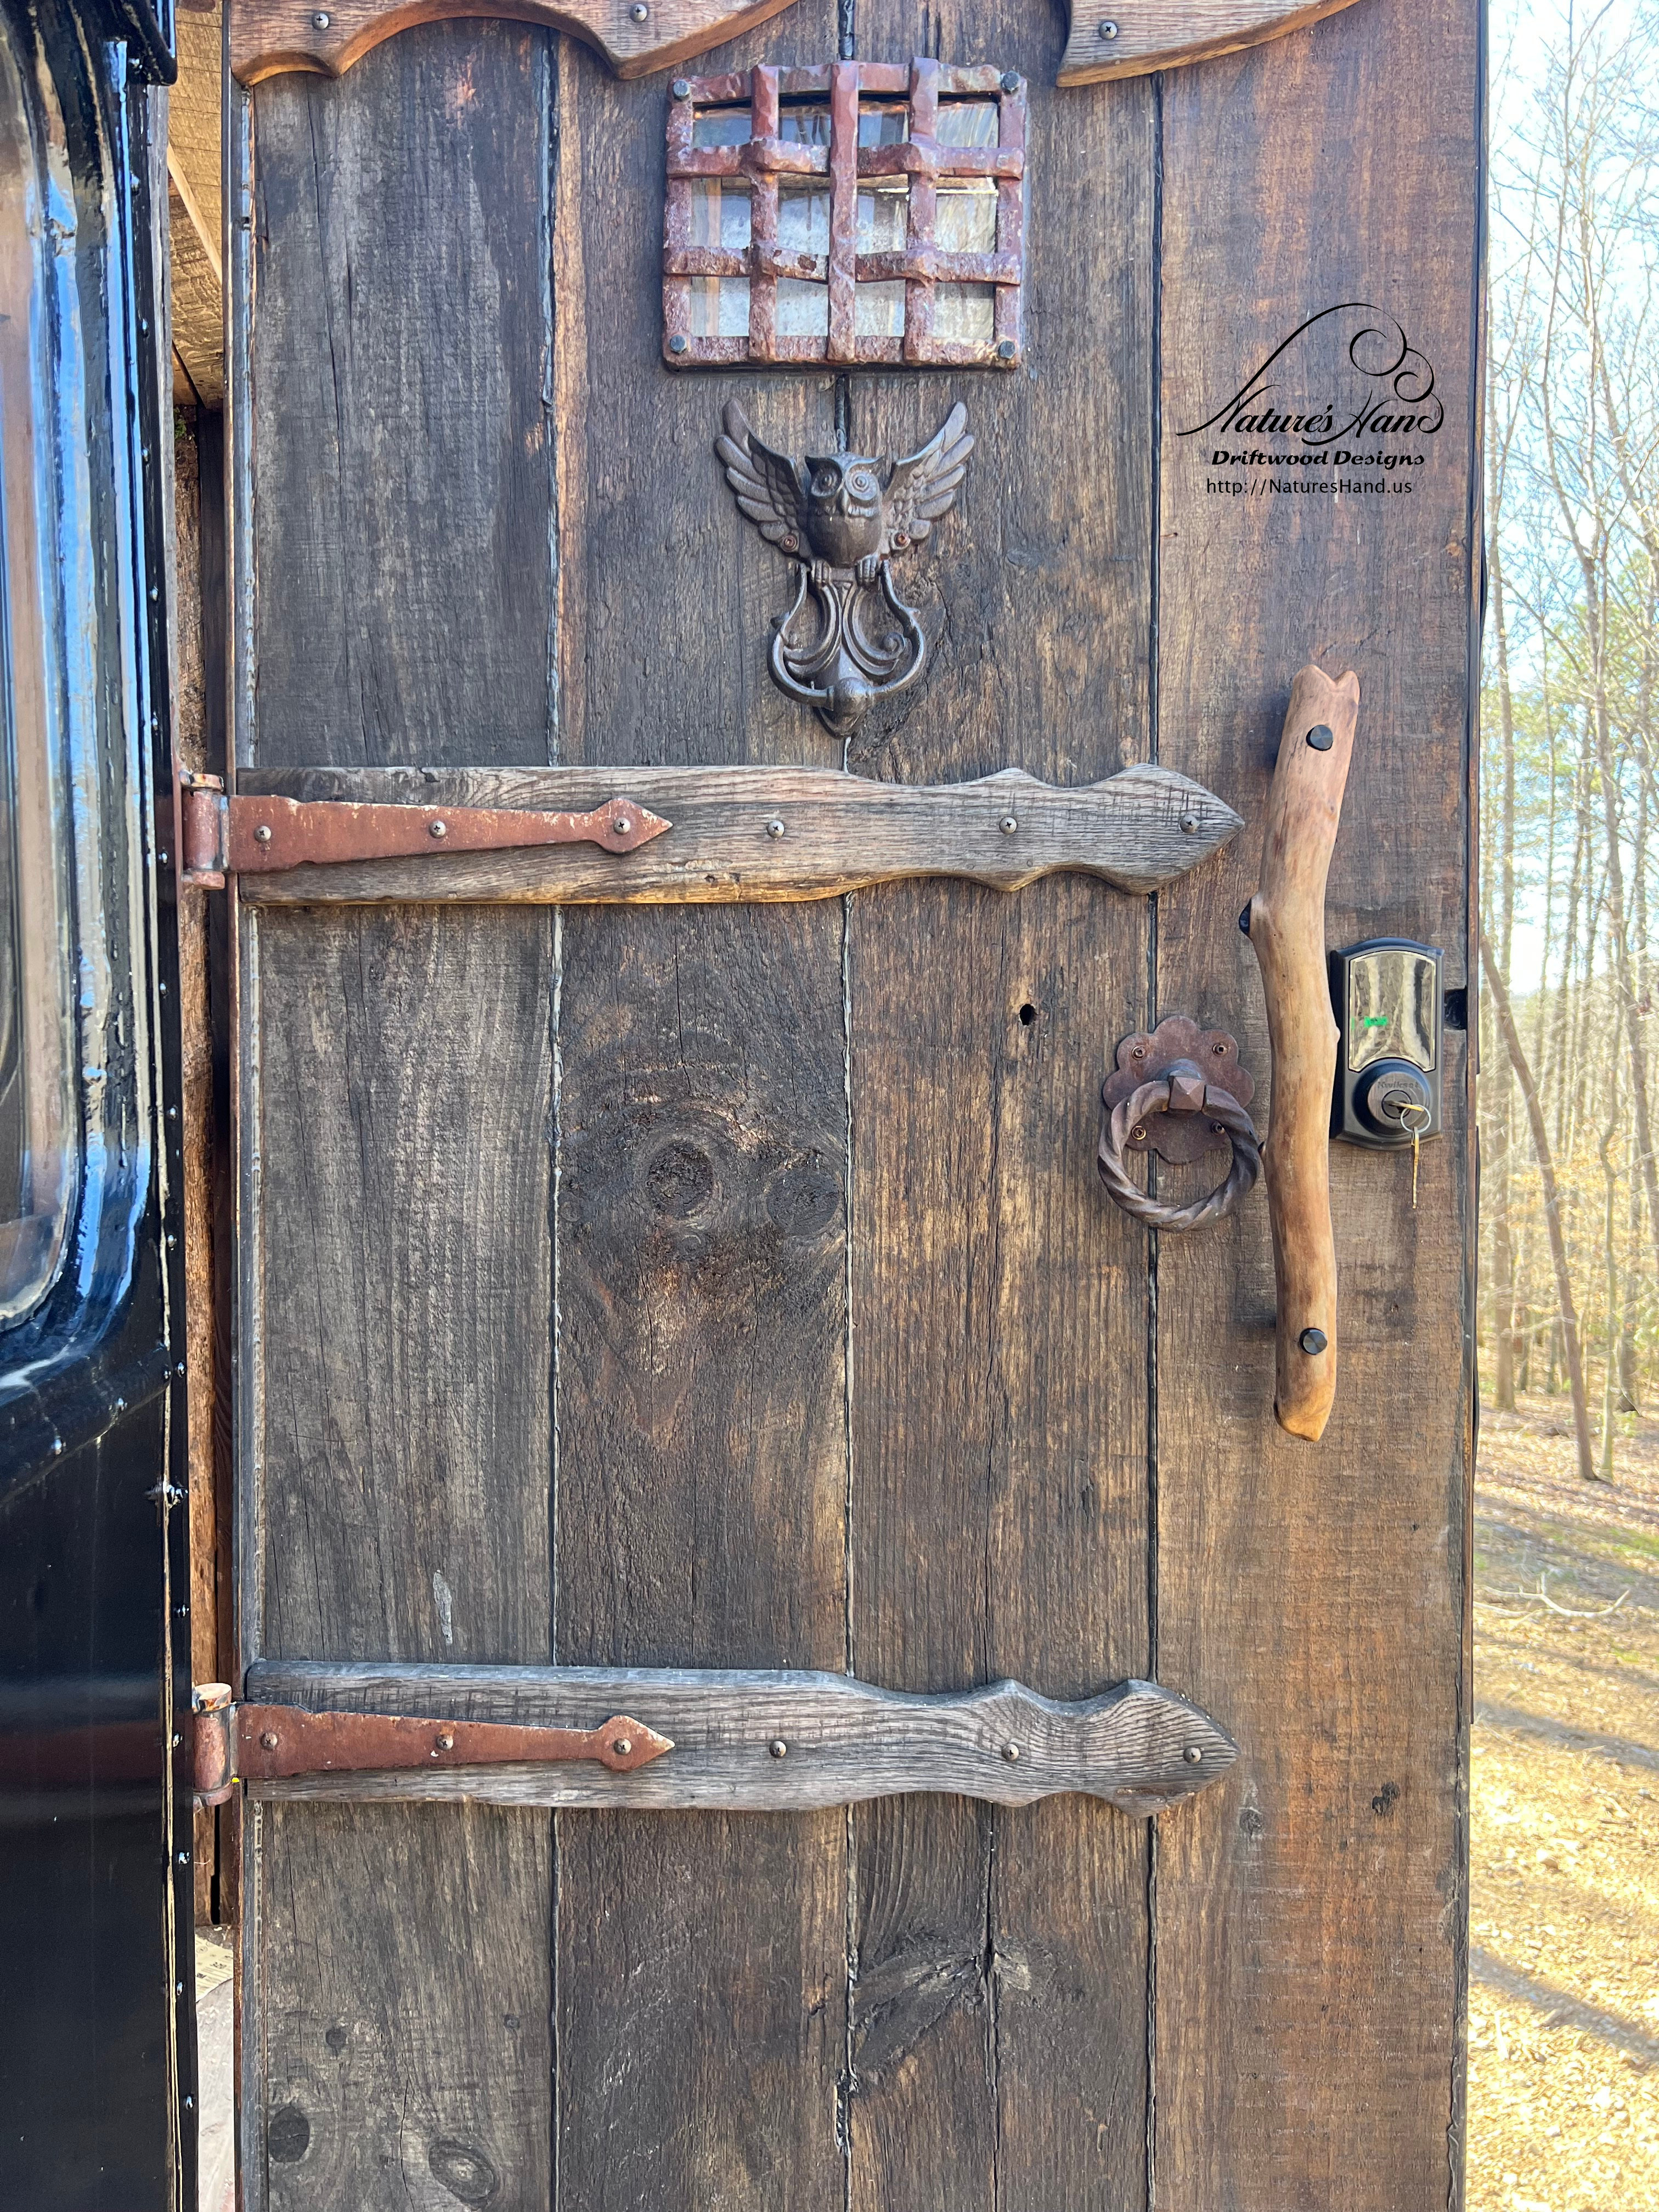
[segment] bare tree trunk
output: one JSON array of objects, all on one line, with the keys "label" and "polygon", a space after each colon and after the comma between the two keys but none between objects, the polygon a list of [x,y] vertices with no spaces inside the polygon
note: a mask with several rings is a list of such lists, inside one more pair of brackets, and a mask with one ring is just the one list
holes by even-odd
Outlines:
[{"label": "bare tree trunk", "polygon": [[1576,1308],[1560,1216],[1553,1162],[1541,1106],[1515,1022],[1507,990],[1494,958],[1488,937],[1483,928],[1480,942],[1482,965],[1510,1065],[1527,1109],[1542,1185],[1544,1209],[1553,1261],[1564,1354],[1571,1393],[1579,1474],[1586,1480],[1596,1480]]}]

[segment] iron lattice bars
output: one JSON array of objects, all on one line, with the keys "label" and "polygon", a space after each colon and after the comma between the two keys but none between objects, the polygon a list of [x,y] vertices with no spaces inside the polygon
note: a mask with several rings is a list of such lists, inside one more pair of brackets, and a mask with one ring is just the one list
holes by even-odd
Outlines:
[{"label": "iron lattice bars", "polygon": [[[668,113],[664,264],[664,355],[670,365],[807,362],[1015,367],[1022,356],[1026,83],[1015,72],[916,58],[908,64],[844,63],[675,80]],[[885,240],[902,203],[902,243]],[[941,197],[951,212],[941,237]]]}]

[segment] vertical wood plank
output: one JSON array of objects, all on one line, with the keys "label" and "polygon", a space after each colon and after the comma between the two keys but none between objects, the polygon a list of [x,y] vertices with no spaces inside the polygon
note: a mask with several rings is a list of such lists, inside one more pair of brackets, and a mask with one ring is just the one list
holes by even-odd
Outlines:
[{"label": "vertical wood plank", "polygon": [[[1162,1826],[1158,1887],[1156,2148],[1159,2200],[1238,2212],[1341,2203],[1346,2212],[1459,2201],[1464,1511],[1470,1445],[1462,1304],[1468,1270],[1467,1071],[1460,1036],[1448,1037],[1446,1138],[1424,1149],[1418,1211],[1408,1157],[1332,1149],[1343,1370],[1322,1442],[1285,1437],[1273,1419],[1273,1281],[1266,1207],[1257,1201],[1217,1237],[1164,1241],[1158,1264],[1158,1665],[1230,1726],[1244,1751],[1239,1768],[1208,1800]],[[1259,826],[1284,703],[1295,669],[1355,667],[1362,685],[1358,742],[1330,884],[1333,945],[1383,933],[1446,946],[1446,982],[1465,981],[1472,489],[1478,477],[1474,319],[1480,107],[1478,10],[1439,0],[1427,19],[1380,0],[1270,48],[1164,79],[1162,760],[1202,779]],[[1264,471],[1213,468],[1206,440],[1175,434],[1205,418],[1310,315],[1340,301],[1381,306],[1432,362],[1444,428],[1421,441],[1355,441],[1419,453],[1409,494],[1221,495],[1206,482]],[[1225,1024],[1259,1079],[1267,1073],[1260,981],[1234,921],[1260,864],[1260,830],[1162,907],[1158,990],[1163,1006]],[[1406,40],[1429,40],[1433,67],[1402,71]],[[1275,404],[1299,396],[1288,364]]]},{"label": "vertical wood plank", "polygon": [[[556,1656],[562,1661],[840,1666],[844,1660],[846,1117],[841,909],[837,908],[570,913],[560,921]],[[726,398],[738,394],[763,437],[794,453],[833,438],[833,387],[826,376],[687,376],[659,365],[664,105],[658,93],[612,82],[582,48],[561,52],[556,342],[560,498],[560,758],[566,761],[834,761],[828,734],[781,698],[764,669],[769,617],[787,609],[787,568],[736,511],[711,448]],[[559,1815],[557,2204],[567,2212],[788,2203],[792,2212],[842,2212],[846,2183],[836,2119],[846,2007],[844,1816]],[[817,0],[698,68],[823,58],[834,50],[834,9]]]},{"label": "vertical wood plank", "polygon": [[547,760],[554,603],[552,444],[548,421],[550,39],[511,23],[422,27],[374,51],[338,83],[301,74],[273,78],[255,91],[255,299],[252,350],[258,764],[519,764]]},{"label": "vertical wood plank", "polygon": [[[244,1374],[262,1395],[259,1606],[246,1641],[270,1651],[530,1662],[550,1655],[553,924],[548,915],[412,909],[250,923],[244,1112],[260,1248],[243,1335]],[[337,84],[282,77],[255,94],[254,303],[248,345],[251,460],[236,489],[252,520],[254,622],[238,676],[254,702],[250,758],[262,765],[539,763],[551,757],[555,489],[548,419],[551,41],[513,25],[426,27],[388,43]],[[457,1806],[430,1820],[365,1807],[259,1819],[247,1930],[251,2099],[242,2130],[249,2206],[545,2204],[550,2191],[551,1822]]]},{"label": "vertical wood plank", "polygon": [[[1063,879],[999,902],[958,885],[895,886],[853,901],[850,957],[854,1066],[853,1661],[859,1673],[904,1687],[950,1688],[1012,1673],[1055,1695],[1079,1695],[1147,1664],[1146,1237],[1103,1201],[1092,1170],[1097,1085],[1118,1037],[1143,1020],[1148,947],[1146,904]],[[1031,84],[1026,365],[1018,375],[869,376],[853,386],[852,444],[867,453],[914,451],[961,398],[978,441],[959,505],[904,573],[936,648],[926,688],[854,738],[853,764],[883,777],[945,781],[1011,765],[1069,782],[1147,757],[1152,465],[1145,443],[1123,431],[1150,411],[1152,99],[1144,83],[1083,102],[1054,92],[1060,29],[1022,8],[949,6],[860,16],[860,58],[896,61],[923,52],[1018,68]],[[1010,1814],[937,1797],[856,1808],[853,2197],[855,2206],[1116,2212],[1145,2201],[1146,2109],[1146,1829],[1096,1804],[1062,1799]]]}]

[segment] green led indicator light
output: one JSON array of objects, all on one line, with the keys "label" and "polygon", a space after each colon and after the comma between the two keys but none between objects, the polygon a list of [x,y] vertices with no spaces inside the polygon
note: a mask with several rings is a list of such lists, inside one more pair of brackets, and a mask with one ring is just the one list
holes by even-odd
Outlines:
[{"label": "green led indicator light", "polygon": [[1386,1028],[1389,1024],[1389,1018],[1380,1016],[1366,1017],[1364,1024],[1367,1028]]}]

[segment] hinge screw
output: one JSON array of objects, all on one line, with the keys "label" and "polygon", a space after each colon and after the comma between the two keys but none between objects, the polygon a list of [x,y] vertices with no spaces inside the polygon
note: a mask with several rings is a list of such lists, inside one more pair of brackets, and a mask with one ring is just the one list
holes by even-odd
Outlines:
[{"label": "hinge screw", "polygon": [[768,823],[766,833],[769,838],[775,840],[781,839],[785,834],[785,824],[782,819],[775,817]]},{"label": "hinge screw", "polygon": [[781,1759],[787,1755],[788,1747],[786,1740],[781,1738],[773,1739],[769,1746],[770,1755],[775,1759]]},{"label": "hinge screw", "polygon": [[1120,26],[1114,21],[1107,20],[1102,21],[1098,27],[1097,36],[1103,40],[1110,42],[1116,40],[1120,33]]},{"label": "hinge screw", "polygon": [[255,828],[254,834],[255,841],[262,845],[267,845],[271,842],[272,831],[269,825],[261,823]]},{"label": "hinge screw", "polygon": [[634,1748],[632,1741],[625,1736],[614,1739],[611,1747],[614,1755],[619,1758],[626,1758],[631,1755]]},{"label": "hinge screw", "polygon": [[1203,1753],[1201,1747],[1195,1745],[1188,1745],[1185,1749],[1183,1756],[1188,1763],[1195,1765],[1201,1762]]},{"label": "hinge screw", "polygon": [[445,1732],[440,1734],[436,1739],[436,1749],[441,1752],[447,1752],[453,1749],[455,1740],[452,1733]]},{"label": "hinge screw", "polygon": [[612,834],[620,839],[631,836],[635,826],[630,817],[624,815],[615,818],[612,827]]},{"label": "hinge screw", "polygon": [[1018,818],[1012,815],[1007,815],[1000,818],[999,828],[1004,836],[1012,836],[1017,832],[1018,826]]},{"label": "hinge screw", "polygon": [[1002,1747],[1002,1755],[1005,1760],[1010,1763],[1017,1762],[1020,1755],[1020,1747],[1017,1742],[1008,1741]]},{"label": "hinge screw", "polygon": [[441,840],[447,835],[447,823],[441,819],[433,821],[428,826],[429,834],[434,840]]},{"label": "hinge screw", "polygon": [[260,1740],[262,1747],[268,1751],[276,1749],[279,1741],[278,1735],[274,1731],[267,1731],[262,1734]]}]

